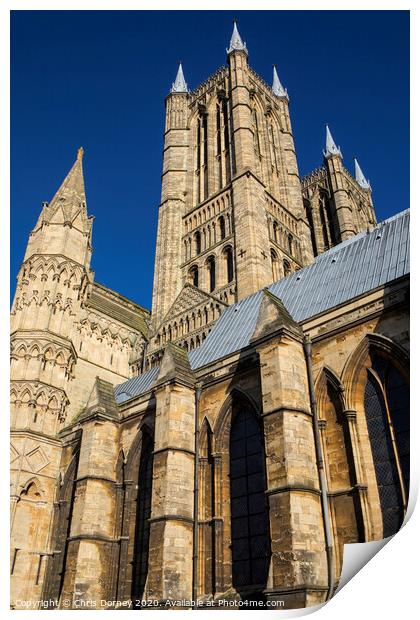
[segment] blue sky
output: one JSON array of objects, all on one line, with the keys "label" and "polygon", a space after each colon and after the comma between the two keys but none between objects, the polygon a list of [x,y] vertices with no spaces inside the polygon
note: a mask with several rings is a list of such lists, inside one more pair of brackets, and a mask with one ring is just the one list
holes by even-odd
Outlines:
[{"label": "blue sky", "polygon": [[238,19],[240,33],[247,43],[250,64],[266,81],[271,82],[272,64],[276,63],[281,80],[288,90],[299,168],[302,175],[321,164],[326,121],[343,152],[345,164],[353,172],[352,156],[356,155],[373,188],[378,220],[409,207],[409,13],[405,11],[149,11],[14,11],[11,19],[11,292],[25,249],[28,235],[36,221],[43,200],[50,200],[74,161],[79,145],[85,148],[84,164],[88,211],[95,216],[92,265],[96,280],[150,308],[162,161],[164,100],[177,71],[177,60],[182,59],[189,88],[194,88],[224,63],[234,16]]}]

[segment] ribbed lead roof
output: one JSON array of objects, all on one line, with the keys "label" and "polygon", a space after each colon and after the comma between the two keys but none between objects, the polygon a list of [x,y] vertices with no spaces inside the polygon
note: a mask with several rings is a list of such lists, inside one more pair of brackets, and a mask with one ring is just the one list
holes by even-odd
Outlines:
[{"label": "ribbed lead roof", "polygon": [[[386,220],[370,232],[361,233],[318,256],[312,264],[271,285],[268,289],[281,300],[295,321],[301,322],[340,305],[409,273],[409,209]],[[188,354],[191,367],[197,369],[248,346],[257,321],[262,292],[259,291],[225,310],[202,345]],[[130,380],[116,388],[116,401],[120,402],[149,390],[159,370],[155,368],[140,376]]]},{"label": "ribbed lead roof", "polygon": [[133,397],[144,393],[151,389],[153,383],[157,377],[159,371],[159,367],[155,367],[140,375],[129,380],[115,387],[115,398],[118,405],[128,400]]}]

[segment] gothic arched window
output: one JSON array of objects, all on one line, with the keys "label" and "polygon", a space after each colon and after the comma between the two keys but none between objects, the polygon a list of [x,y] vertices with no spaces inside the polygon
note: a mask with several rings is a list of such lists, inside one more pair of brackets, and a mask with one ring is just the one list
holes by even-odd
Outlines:
[{"label": "gothic arched window", "polygon": [[220,240],[223,240],[225,237],[226,236],[225,223],[224,217],[223,216],[218,219],[219,229]]},{"label": "gothic arched window", "polygon": [[254,148],[256,156],[259,158],[261,157],[260,140],[258,122],[258,115],[255,106],[252,111],[253,130],[254,144]]},{"label": "gothic arched window", "polygon": [[153,461],[153,442],[148,433],[144,432],[143,434],[141,451],[138,484],[138,489],[136,513],[136,525],[135,542],[133,563],[132,586],[132,600],[141,600],[143,595],[147,576],[148,568],[150,524],[151,507],[152,485]]},{"label": "gothic arched window", "polygon": [[274,221],[273,224],[273,237],[275,242],[278,243],[278,226],[277,222]]},{"label": "gothic arched window", "polygon": [[293,255],[293,238],[292,234],[288,234],[288,250],[290,255]]},{"label": "gothic arched window", "polygon": [[197,255],[201,253],[201,235],[199,231],[197,231],[194,233],[195,253]]},{"label": "gothic arched window", "polygon": [[324,370],[317,385],[317,398],[320,418],[323,422],[321,433],[326,477],[330,496],[329,501],[333,519],[333,530],[336,543],[335,547],[336,557],[336,579],[340,576],[343,557],[344,545],[350,543],[364,542],[364,531],[362,519],[362,513],[359,495],[354,493],[354,486],[356,482],[355,468],[349,426],[344,413],[344,402],[342,396],[342,388],[339,380],[329,371]]},{"label": "gothic arched window", "polygon": [[407,383],[397,368],[383,357],[375,356],[372,362],[372,368],[368,369],[364,397],[365,413],[375,470],[381,507],[383,523],[383,536],[387,537],[397,532],[402,523],[408,499],[409,481],[409,392]]},{"label": "gothic arched window", "polygon": [[274,282],[278,280],[279,280],[279,263],[278,258],[276,253],[272,248],[270,254],[271,258],[272,276],[272,278]]},{"label": "gothic arched window", "polygon": [[216,274],[215,259],[212,255],[207,261],[207,265],[209,277],[209,291],[212,292],[215,290],[216,284]]},{"label": "gothic arched window", "polygon": [[226,275],[227,283],[228,283],[232,282],[234,278],[233,259],[233,252],[231,247],[227,246],[223,251],[226,263]]},{"label": "gothic arched window", "polygon": [[200,434],[200,495],[200,515],[201,545],[200,554],[203,559],[203,569],[201,573],[201,578],[200,589],[203,594],[214,593],[215,589],[215,562],[214,554],[215,534],[214,530],[215,526],[213,518],[214,514],[214,460],[212,452],[212,433],[207,419],[205,419],[202,426]]},{"label": "gothic arched window", "polygon": [[305,200],[304,202],[305,206],[305,211],[308,222],[310,229],[312,247],[314,255],[315,257],[318,254],[314,223],[313,220],[312,207],[310,203],[310,202]]},{"label": "gothic arched window", "polygon": [[291,274],[291,272],[292,272],[290,263],[286,260],[283,261],[283,265],[284,275],[285,277]]},{"label": "gothic arched window", "polygon": [[249,404],[240,401],[233,407],[230,435],[230,476],[231,522],[232,584],[238,592],[244,591],[245,596],[256,596],[266,588],[271,553],[270,549],[269,522],[267,506],[264,455],[261,430],[253,410]]},{"label": "gothic arched window", "polygon": [[199,275],[198,268],[195,264],[193,267],[191,267],[188,273],[188,281],[195,286],[198,287],[199,281]]}]

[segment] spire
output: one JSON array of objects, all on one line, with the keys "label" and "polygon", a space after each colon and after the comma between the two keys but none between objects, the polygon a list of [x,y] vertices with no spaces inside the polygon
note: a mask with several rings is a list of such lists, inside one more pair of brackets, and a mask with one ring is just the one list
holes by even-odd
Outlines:
[{"label": "spire", "polygon": [[229,49],[227,49],[227,53],[229,54],[234,51],[243,51],[248,53],[245,42],[243,42],[238,30],[236,20],[234,20],[234,25],[230,43]]},{"label": "spire", "polygon": [[83,220],[87,221],[86,200],[82,162],[84,153],[83,146],[78,149],[76,160],[56,193],[50,203],[47,202],[43,203],[43,208],[34,231],[44,221],[50,221],[56,215],[57,211],[62,210],[62,221],[67,222],[72,222],[80,211],[81,212]]},{"label": "spire", "polygon": [[370,183],[365,177],[356,158],[354,158],[355,172],[355,177],[357,182],[361,188],[366,189],[371,189]]},{"label": "spire", "polygon": [[77,154],[77,157],[75,162],[56,193],[49,206],[50,210],[53,210],[55,206],[60,205],[62,206],[65,213],[71,215],[71,211],[75,213],[82,207],[85,207],[86,200],[82,162],[83,160],[84,151],[83,147],[79,147]]},{"label": "spire", "polygon": [[188,93],[188,88],[184,76],[181,62],[180,62],[176,78],[172,85],[170,93]]},{"label": "spire", "polygon": [[327,124],[326,127],[326,145],[324,153],[324,156],[327,157],[334,155],[339,155],[341,158],[342,156],[340,148],[341,147],[337,147],[335,143],[329,128]]},{"label": "spire", "polygon": [[278,76],[276,68],[276,65],[273,65],[273,79],[272,90],[275,96],[280,97],[284,97],[288,98],[288,96],[287,89],[284,88],[281,83]]}]

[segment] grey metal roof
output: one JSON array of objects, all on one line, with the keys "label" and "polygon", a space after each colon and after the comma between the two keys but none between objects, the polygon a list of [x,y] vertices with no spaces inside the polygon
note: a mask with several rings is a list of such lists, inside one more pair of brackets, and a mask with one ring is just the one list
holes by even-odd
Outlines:
[{"label": "grey metal roof", "polygon": [[135,396],[146,392],[151,389],[153,383],[157,377],[159,371],[159,367],[155,367],[140,375],[129,380],[121,384],[116,386],[114,391],[117,404],[120,404]]},{"label": "grey metal roof", "polygon": [[[296,322],[301,322],[337,306],[404,275],[409,273],[409,209],[381,223],[370,232],[361,233],[318,256],[312,264],[271,285],[268,289],[281,300]],[[192,368],[197,369],[229,354],[248,346],[257,321],[262,292],[260,291],[241,301],[225,310],[202,346],[192,351],[189,357]]]},{"label": "grey metal roof", "polygon": [[[406,210],[386,220],[369,232],[363,232],[318,256],[312,264],[271,285],[268,289],[281,300],[296,322],[301,322],[333,308],[409,273],[409,224],[410,212]],[[191,368],[197,369],[248,346],[257,321],[263,291],[259,291],[225,310],[202,345],[189,353]],[[116,401],[120,402],[149,390],[159,370],[154,368],[140,376],[130,380],[116,388]]]}]

